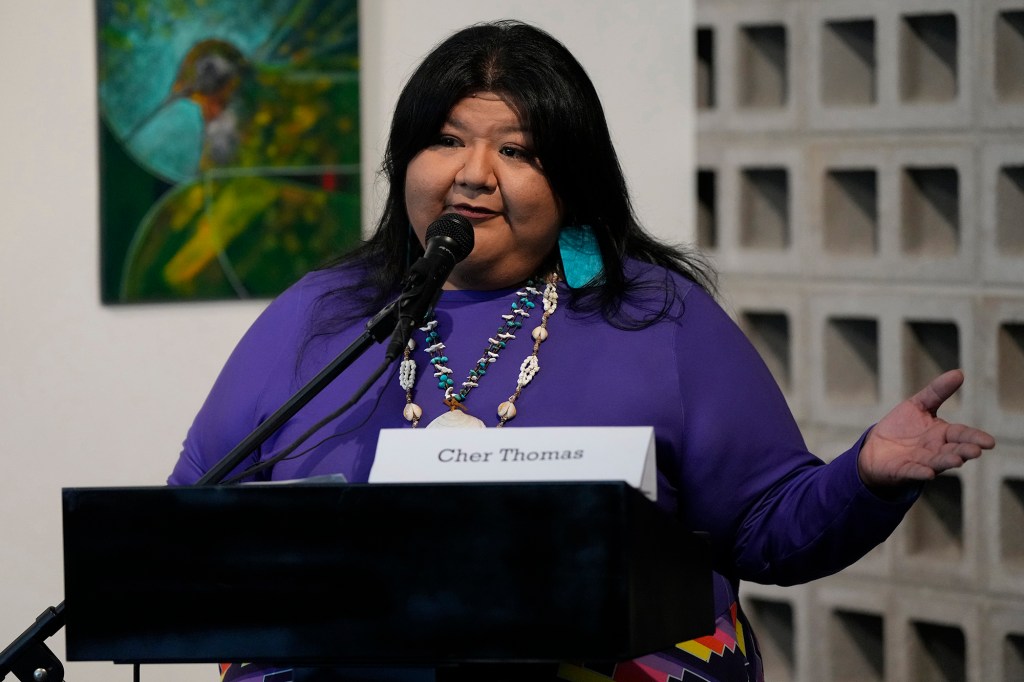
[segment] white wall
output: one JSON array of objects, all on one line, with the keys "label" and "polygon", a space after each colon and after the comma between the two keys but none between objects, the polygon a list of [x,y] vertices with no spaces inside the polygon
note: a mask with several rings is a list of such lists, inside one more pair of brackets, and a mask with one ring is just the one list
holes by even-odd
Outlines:
[{"label": "white wall", "polygon": [[[99,304],[96,109],[92,3],[60,0],[0,3],[0,286],[0,604],[0,650],[20,634],[44,608],[62,601],[60,490],[64,486],[161,485],[172,466],[185,430],[234,342],[263,307],[264,302],[108,307]],[[616,0],[491,0],[483,4],[458,1],[364,0],[361,6],[366,223],[373,222],[378,193],[372,185],[391,108],[405,76],[430,47],[453,30],[478,20],[512,17],[533,21],[562,39],[588,69],[604,99],[612,131],[642,219],[659,235],[679,240],[690,238],[692,145],[690,0],[649,0],[632,4]],[[69,663],[67,677],[75,682],[130,680],[131,670],[106,663]],[[213,667],[152,667],[143,671],[144,679],[215,679]],[[63,658],[63,633],[48,643]]]}]

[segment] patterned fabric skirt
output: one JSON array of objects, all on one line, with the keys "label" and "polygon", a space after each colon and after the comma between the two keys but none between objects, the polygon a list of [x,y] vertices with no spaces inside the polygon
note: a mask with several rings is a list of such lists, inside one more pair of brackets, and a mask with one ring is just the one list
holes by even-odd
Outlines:
[{"label": "patterned fabric skirt", "polygon": [[718,615],[715,634],[680,643],[673,648],[628,661],[604,666],[562,664],[558,671],[558,678],[570,682],[703,682],[764,682],[763,666],[751,628],[738,604],[734,602],[726,613]]},{"label": "patterned fabric skirt", "polygon": [[605,664],[515,665],[506,666],[482,665],[448,669],[418,668],[399,669],[333,668],[288,669],[260,664],[221,664],[221,682],[554,682],[558,681],[575,682],[764,682],[763,666],[751,628],[738,604],[734,602],[725,613],[718,615],[715,634],[680,643],[672,648],[625,662]]}]

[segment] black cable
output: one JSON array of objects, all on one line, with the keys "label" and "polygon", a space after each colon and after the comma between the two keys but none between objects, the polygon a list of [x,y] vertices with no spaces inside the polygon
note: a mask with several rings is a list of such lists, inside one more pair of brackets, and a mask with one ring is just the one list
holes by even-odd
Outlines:
[{"label": "black cable", "polygon": [[[385,359],[348,401],[313,425],[283,450],[224,481],[225,484],[230,484],[264,470],[287,458],[304,442],[328,423],[340,416],[354,405],[365,394],[387,369],[391,363],[390,359]],[[296,455],[298,457],[306,454],[331,438],[327,437],[313,446]],[[378,404],[384,391],[381,391],[376,404]]]},{"label": "black cable", "polygon": [[[326,436],[316,443],[299,452],[282,457],[276,455],[272,455],[275,459],[273,463],[278,463],[297,459],[311,452],[330,440],[343,437],[364,426],[378,409],[384,394],[383,389],[378,395],[373,408],[366,415],[363,420],[346,430]],[[253,467],[231,479],[232,481],[238,478],[250,475],[265,468],[262,461],[256,463]],[[398,368],[397,364],[395,368],[389,376],[388,381],[393,377]],[[288,446],[296,444],[297,440]]]}]

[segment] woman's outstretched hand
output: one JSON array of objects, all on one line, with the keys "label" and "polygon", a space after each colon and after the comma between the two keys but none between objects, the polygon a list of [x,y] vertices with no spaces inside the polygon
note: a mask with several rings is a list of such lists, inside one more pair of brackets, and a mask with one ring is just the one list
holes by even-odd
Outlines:
[{"label": "woman's outstretched hand", "polygon": [[915,395],[899,404],[877,423],[869,433],[859,455],[858,468],[862,481],[870,488],[882,488],[901,485],[909,482],[930,480],[945,470],[961,466],[967,461],[979,457],[984,449],[994,448],[995,440],[991,435],[979,429],[960,424],[951,424],[936,416],[939,407],[960,388],[964,380],[961,370],[952,370],[937,377]]}]

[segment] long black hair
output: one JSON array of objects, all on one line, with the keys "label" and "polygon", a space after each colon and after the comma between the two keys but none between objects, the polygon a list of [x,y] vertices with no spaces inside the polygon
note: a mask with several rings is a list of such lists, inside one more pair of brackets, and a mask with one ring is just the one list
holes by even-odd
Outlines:
[{"label": "long black hair", "polygon": [[406,170],[412,158],[435,141],[456,102],[474,93],[488,91],[501,95],[533,137],[533,149],[555,194],[561,199],[567,216],[576,225],[589,225],[596,236],[604,264],[603,284],[576,290],[569,303],[576,310],[603,313],[611,323],[630,328],[647,325],[666,314],[673,296],[666,294],[664,309],[643,320],[624,319],[621,305],[637,288],[623,270],[626,257],[655,264],[678,272],[713,293],[715,289],[714,271],[698,253],[660,242],[645,231],[637,221],[596,89],[581,65],[561,43],[541,29],[520,22],[507,20],[474,25],[456,32],[433,49],[413,73],[398,98],[381,171],[389,186],[383,211],[373,235],[358,248],[342,257],[329,267],[360,267],[363,275],[358,287],[348,287],[328,294],[325,308],[333,308],[328,301],[339,297],[348,302],[348,318],[372,315],[395,295],[408,265],[423,249],[411,231],[405,203]]}]

